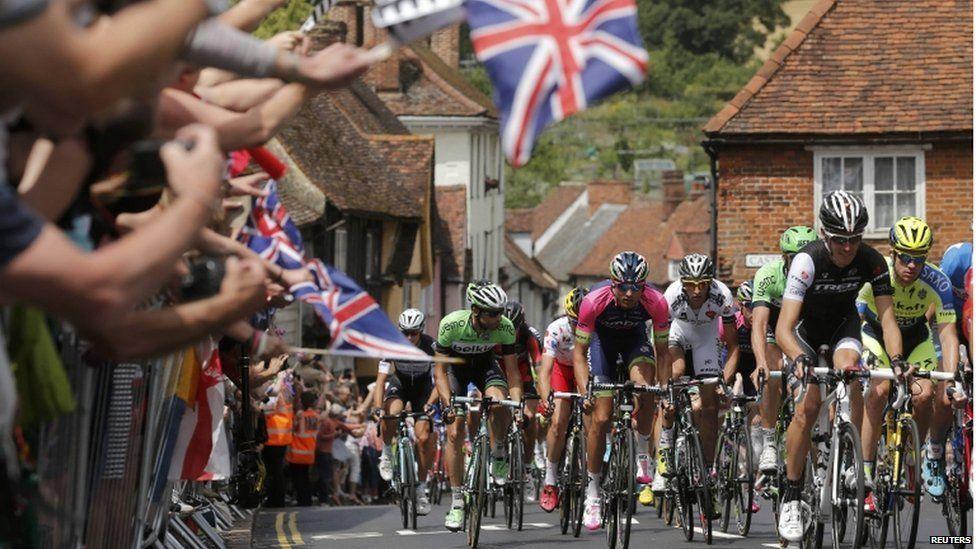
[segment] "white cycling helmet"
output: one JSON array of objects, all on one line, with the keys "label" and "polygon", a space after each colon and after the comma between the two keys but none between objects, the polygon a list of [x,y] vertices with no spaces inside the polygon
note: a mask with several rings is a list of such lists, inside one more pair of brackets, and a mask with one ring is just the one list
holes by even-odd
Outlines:
[{"label": "white cycling helmet", "polygon": [[679,266],[679,275],[681,279],[698,280],[702,280],[714,278],[714,265],[712,261],[708,256],[698,253],[694,253],[688,255],[683,258]]},{"label": "white cycling helmet", "polygon": [[399,328],[403,331],[419,331],[423,329],[426,320],[424,313],[419,310],[414,308],[411,308],[404,311],[400,314],[398,322]]},{"label": "white cycling helmet", "polygon": [[470,304],[486,310],[495,311],[502,311],[505,307],[508,301],[506,292],[496,285],[487,281],[470,282],[467,288],[466,296]]}]

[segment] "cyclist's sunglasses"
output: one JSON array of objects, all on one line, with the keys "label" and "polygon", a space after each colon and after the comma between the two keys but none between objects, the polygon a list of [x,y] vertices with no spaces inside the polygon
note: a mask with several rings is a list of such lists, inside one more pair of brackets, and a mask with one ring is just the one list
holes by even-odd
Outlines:
[{"label": "cyclist's sunglasses", "polygon": [[905,253],[896,252],[896,256],[903,264],[910,265],[918,264],[923,265],[928,257],[924,255],[920,256],[917,256]]},{"label": "cyclist's sunglasses", "polygon": [[490,310],[482,309],[478,311],[477,315],[491,318],[495,318],[499,317],[503,314],[503,310]]},{"label": "cyclist's sunglasses", "polygon": [[642,291],[646,283],[641,282],[637,283],[629,283],[619,282],[613,284],[613,288],[623,292],[630,292],[628,291],[637,292]]},{"label": "cyclist's sunglasses", "polygon": [[420,334],[422,332],[419,330],[401,330],[401,333],[405,336],[415,336]]},{"label": "cyclist's sunglasses", "polygon": [[682,278],[681,281],[682,285],[687,286],[696,286],[704,284],[710,284],[714,278],[710,278],[692,279]]},{"label": "cyclist's sunglasses", "polygon": [[856,244],[862,240],[863,234],[858,234],[847,236],[831,234],[832,233],[826,233],[828,237],[831,242],[837,245]]}]

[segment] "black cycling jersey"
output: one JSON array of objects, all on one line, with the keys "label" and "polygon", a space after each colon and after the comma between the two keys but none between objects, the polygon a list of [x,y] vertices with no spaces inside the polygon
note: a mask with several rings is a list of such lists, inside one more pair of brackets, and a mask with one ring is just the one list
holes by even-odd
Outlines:
[{"label": "black cycling jersey", "polygon": [[784,300],[802,301],[801,320],[818,323],[825,322],[831,323],[852,315],[856,317],[855,299],[861,287],[870,282],[875,296],[893,294],[888,268],[883,256],[876,250],[865,244],[861,244],[852,262],[844,268],[837,267],[831,260],[826,241],[818,240],[805,246],[795,257],[791,264],[783,297]]},{"label": "black cycling jersey", "polygon": [[[380,371],[384,373],[389,373],[389,366],[394,366],[396,375],[415,377],[423,375],[430,375],[431,370],[433,363],[428,361],[387,360],[380,361]],[[428,355],[433,356],[435,339],[425,333],[421,333],[417,347]]]}]

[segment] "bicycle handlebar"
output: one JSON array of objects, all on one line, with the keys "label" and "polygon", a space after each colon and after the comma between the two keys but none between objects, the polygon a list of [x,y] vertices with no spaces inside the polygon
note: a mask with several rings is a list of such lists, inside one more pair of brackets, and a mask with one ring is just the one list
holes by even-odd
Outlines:
[{"label": "bicycle handlebar", "polygon": [[585,395],[579,393],[569,392],[561,392],[557,391],[552,393],[551,394],[553,398],[568,399],[581,399],[585,398]]},{"label": "bicycle handlebar", "polygon": [[380,418],[382,420],[398,420],[402,418],[414,418],[429,417],[430,414],[423,412],[408,412],[404,411],[399,414],[393,415],[381,415]]},{"label": "bicycle handlebar", "polygon": [[591,391],[626,391],[640,393],[665,394],[666,389],[661,387],[649,385],[640,385],[629,382],[624,383],[593,383],[591,387]]}]

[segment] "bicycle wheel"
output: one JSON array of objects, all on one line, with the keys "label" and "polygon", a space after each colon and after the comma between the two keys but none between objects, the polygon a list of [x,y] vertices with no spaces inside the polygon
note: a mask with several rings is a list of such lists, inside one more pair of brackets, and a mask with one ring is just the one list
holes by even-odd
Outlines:
[{"label": "bicycle wheel", "polygon": [[416,530],[417,515],[416,482],[415,472],[416,473],[414,453],[412,444],[401,444],[404,455],[403,482],[404,498],[406,507],[405,516],[405,523],[404,528]]},{"label": "bicycle wheel", "polygon": [[616,510],[618,545],[621,549],[628,549],[632,522],[635,505],[635,436],[633,431],[628,429],[623,434],[620,440],[620,450],[617,455],[616,468],[618,472],[616,493],[617,501]]},{"label": "bicycle wheel", "polygon": [[[950,536],[965,536],[967,532],[967,526],[969,522],[967,517],[966,498],[967,497],[965,484],[957,474],[949,473],[946,492],[943,498],[942,507],[942,512],[946,519],[947,527]],[[967,544],[955,544],[955,549],[964,549]]]},{"label": "bicycle wheel", "polygon": [[687,456],[689,452],[686,436],[679,436],[675,444],[674,453],[674,463],[676,467],[676,475],[672,480],[674,484],[674,494],[673,501],[676,518],[683,531],[686,541],[692,541],[694,537],[694,507],[693,503],[695,496],[692,488],[689,484],[691,480],[691,473]]},{"label": "bicycle wheel", "polygon": [[469,547],[473,548],[477,547],[480,531],[481,521],[483,510],[486,505],[487,493],[487,455],[488,449],[486,440],[482,439],[477,445],[469,465],[474,468],[469,478],[471,484],[467,488],[467,502],[466,513],[467,539]]},{"label": "bicycle wheel", "polygon": [[689,470],[691,475],[694,498],[698,506],[698,521],[706,544],[712,544],[712,506],[711,489],[709,485],[709,476],[705,466],[703,454],[698,436],[692,436],[689,441],[689,452],[687,457],[689,461]]},{"label": "bicycle wheel", "polygon": [[618,503],[619,501],[615,493],[618,483],[617,478],[619,471],[613,466],[617,459],[616,457],[617,451],[616,444],[612,444],[609,458],[604,464],[603,496],[601,504],[603,508],[602,517],[603,526],[606,530],[608,549],[615,549],[618,537],[617,532],[618,522],[616,519]]},{"label": "bicycle wheel", "polygon": [[738,437],[739,458],[737,472],[737,488],[738,502],[736,520],[738,533],[742,536],[747,536],[751,527],[752,515],[752,508],[756,497],[755,490],[754,456],[749,425],[743,421]]},{"label": "bicycle wheel", "polygon": [[889,450],[888,441],[894,436],[888,433],[887,421],[885,419],[877,446],[875,476],[876,487],[874,491],[877,509],[874,516],[866,516],[866,544],[872,549],[883,549],[886,544],[893,511],[893,506],[896,502],[897,496],[894,492],[895,481],[893,477],[894,463],[895,458]]},{"label": "bicycle wheel", "polygon": [[506,518],[507,526],[510,530],[514,524],[517,530],[522,530],[524,514],[525,471],[523,446],[520,432],[516,430],[516,436],[509,441],[509,475],[506,486]]},{"label": "bicycle wheel", "polygon": [[719,431],[719,436],[716,446],[716,454],[714,466],[717,476],[717,483],[716,487],[718,502],[723,511],[720,523],[720,530],[724,533],[728,532],[728,528],[735,496],[735,491],[737,459],[734,436],[729,436],[727,421]]},{"label": "bicycle wheel", "polygon": [[407,529],[409,524],[409,505],[408,503],[409,495],[407,491],[407,483],[405,480],[405,469],[403,462],[405,458],[404,453],[404,448],[398,444],[394,449],[394,463],[396,463],[394,474],[394,482],[396,486],[396,495],[401,512],[401,516],[402,528]]},{"label": "bicycle wheel", "polygon": [[565,453],[565,458],[560,469],[560,476],[558,481],[560,489],[559,498],[560,533],[564,535],[568,532],[571,522],[572,501],[571,484],[574,475],[572,469],[574,465],[571,453],[571,438],[568,442]]},{"label": "bicycle wheel", "polygon": [[588,478],[587,474],[585,445],[583,433],[580,431],[574,435],[572,444],[574,460],[574,475],[572,478],[572,488],[571,517],[573,533],[574,537],[579,538],[581,531],[585,501],[586,485]]},{"label": "bicycle wheel", "polygon": [[916,541],[921,500],[921,446],[917,424],[909,415],[899,420],[900,433],[899,442],[899,452],[895,460],[896,467],[892,478],[893,484],[893,537],[896,549],[913,549]]},{"label": "bicycle wheel", "polygon": [[837,499],[832,502],[831,509],[833,548],[838,549],[844,546],[845,534],[850,529],[850,548],[859,549],[864,538],[864,474],[863,459],[860,447],[860,437],[855,426],[846,422],[841,422],[838,428],[838,445],[835,458],[835,466],[832,477],[836,486]]}]

